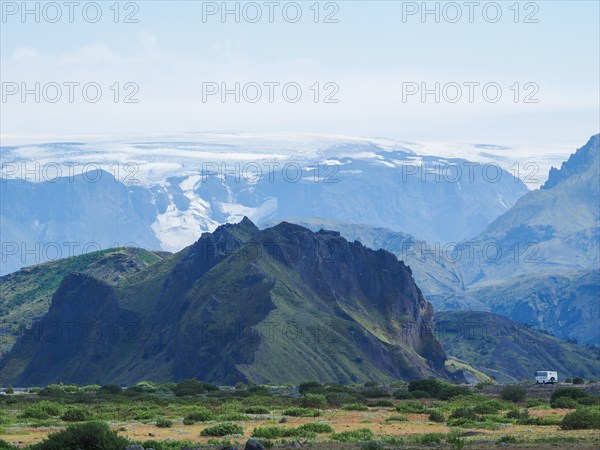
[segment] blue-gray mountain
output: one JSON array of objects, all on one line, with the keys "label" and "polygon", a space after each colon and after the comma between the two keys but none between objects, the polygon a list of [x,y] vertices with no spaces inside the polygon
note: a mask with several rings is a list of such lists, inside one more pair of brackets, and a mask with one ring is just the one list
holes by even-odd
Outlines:
[{"label": "blue-gray mountain", "polygon": [[600,316],[600,273],[598,269],[600,261],[600,164],[599,135],[594,135],[558,169],[553,168],[547,181],[541,189],[530,192],[517,201],[513,207],[490,224],[480,235],[462,243],[455,248],[428,243],[401,232],[371,226],[305,221],[301,222],[314,229],[324,227],[338,230],[349,239],[355,239],[372,248],[384,248],[395,254],[412,268],[416,281],[437,311],[450,310],[489,311],[505,315],[518,322],[544,330],[563,339],[573,340],[585,344],[600,345],[600,328],[597,321]]},{"label": "blue-gray mountain", "polygon": [[577,150],[559,169],[552,169],[547,182],[538,190],[531,191],[517,201],[515,205],[495,220],[478,236],[471,240],[481,249],[487,244],[490,250],[487,258],[481,250],[473,252],[474,257],[469,259],[465,243],[460,248],[464,254],[460,259],[466,284],[480,286],[499,280],[504,281],[517,275],[576,271],[598,268],[600,263],[600,135],[595,135],[582,147]]},{"label": "blue-gray mountain", "polygon": [[[141,181],[139,185],[128,184],[132,177],[117,176],[117,182],[109,172],[100,172],[99,181],[96,174],[35,183],[21,180],[2,180],[1,235],[3,260],[0,273],[5,274],[24,266],[55,257],[58,246],[66,257],[72,248],[79,255],[85,246],[104,248],[133,243],[142,248],[177,251],[194,242],[202,232],[214,230],[219,224],[239,221],[245,214],[259,225],[291,218],[346,223],[364,223],[414,235],[432,242],[456,242],[479,233],[527,192],[525,185],[506,171],[484,172],[482,166],[463,160],[418,155],[405,148],[385,149],[373,143],[358,143],[329,146],[313,157],[265,164],[264,159],[247,160],[258,150],[232,146],[211,147],[200,143],[165,142],[151,143],[130,143],[143,163],[135,177]],[[29,147],[2,148],[1,160],[12,168],[33,167],[31,159],[40,152],[55,150],[57,162],[80,161],[87,151],[80,142],[38,146],[28,160]],[[226,163],[227,167],[194,159],[196,147],[208,148]],[[168,161],[152,156],[163,148],[173,148],[179,169],[161,170]],[[107,155],[91,153],[89,157],[106,161]],[[164,180],[156,177],[155,172],[168,174]]]},{"label": "blue-gray mountain", "polygon": [[[486,244],[500,252],[492,252],[488,258],[483,257],[481,252],[473,252],[473,258],[462,257],[459,261],[467,290],[446,296],[428,295],[436,309],[465,309],[490,311],[506,315],[519,322],[543,329],[557,336],[587,344],[600,344],[600,327],[597,322],[600,315],[600,154],[600,135],[595,135],[558,169],[552,169],[547,182],[538,190],[530,192],[519,200],[511,209],[498,218],[469,244],[483,248]],[[461,251],[468,246],[464,242]]]}]

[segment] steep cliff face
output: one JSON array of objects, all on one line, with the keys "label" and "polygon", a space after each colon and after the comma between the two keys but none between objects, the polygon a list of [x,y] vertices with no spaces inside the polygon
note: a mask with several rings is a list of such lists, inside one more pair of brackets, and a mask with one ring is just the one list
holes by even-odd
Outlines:
[{"label": "steep cliff face", "polygon": [[390,253],[382,250],[374,251],[357,242],[348,242],[336,232],[315,232],[286,222],[260,232],[247,218],[238,224],[219,227],[213,234],[205,233],[196,243],[169,259],[155,264],[118,286],[110,286],[86,275],[76,274],[67,277],[54,295],[50,309],[39,325],[91,322],[99,330],[127,329],[127,340],[120,330],[91,341],[83,331],[72,336],[64,334],[49,342],[33,342],[24,335],[0,364],[0,375],[22,385],[43,384],[57,381],[81,383],[131,383],[144,379],[163,381],[193,377],[217,383],[230,384],[238,381],[271,382],[296,382],[312,379],[331,382],[361,382],[372,380],[410,379],[426,376],[450,377],[444,368],[445,354],[433,333],[433,310],[413,280],[411,270]]}]

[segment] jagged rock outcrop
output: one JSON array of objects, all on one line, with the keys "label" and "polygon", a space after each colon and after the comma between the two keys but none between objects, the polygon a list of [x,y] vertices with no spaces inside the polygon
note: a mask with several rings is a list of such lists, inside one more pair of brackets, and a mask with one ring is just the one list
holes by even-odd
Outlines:
[{"label": "jagged rock outcrop", "polygon": [[91,341],[83,327],[80,333],[37,342],[24,335],[0,364],[0,375],[11,374],[11,382],[21,385],[44,384],[53,382],[130,384],[140,380],[168,381],[193,377],[216,383],[231,384],[238,381],[269,382],[297,382],[310,379],[333,382],[385,381],[430,376],[451,377],[444,367],[445,353],[433,333],[433,309],[414,282],[410,268],[386,251],[368,249],[358,242],[349,242],[335,232],[321,230],[316,233],[297,225],[285,223],[261,231],[246,217],[240,224],[220,226],[214,233],[206,233],[192,246],[137,273],[118,285],[110,285],[84,274],[73,274],[65,278],[53,298],[50,309],[39,323],[40,327],[57,326],[63,328],[71,323],[87,323],[101,331],[101,338]]}]

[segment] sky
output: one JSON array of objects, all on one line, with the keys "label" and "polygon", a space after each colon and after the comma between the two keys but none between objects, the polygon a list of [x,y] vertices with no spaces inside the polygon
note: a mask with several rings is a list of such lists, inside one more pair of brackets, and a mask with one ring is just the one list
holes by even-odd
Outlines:
[{"label": "sky", "polygon": [[[59,140],[67,136],[204,132],[289,133],[325,133],[431,142],[463,142],[507,145],[564,146],[574,151],[600,130],[600,1],[491,2],[428,2],[424,7],[433,12],[422,16],[424,2],[364,1],[315,2],[227,2],[226,9],[240,11],[222,17],[223,2],[182,1],[78,2],[71,12],[66,2],[26,2],[31,13],[22,16],[22,2],[3,2],[0,37],[2,94],[0,117],[1,144],[8,145],[13,140]],[[222,98],[223,88],[231,93]]]}]

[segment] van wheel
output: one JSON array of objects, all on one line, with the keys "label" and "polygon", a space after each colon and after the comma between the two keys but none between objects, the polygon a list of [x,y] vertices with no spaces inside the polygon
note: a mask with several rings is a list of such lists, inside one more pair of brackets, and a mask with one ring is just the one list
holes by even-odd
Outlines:
[{"label": "van wheel", "polygon": [[554,377],[551,377],[550,380],[551,383],[554,383],[556,381]]}]

